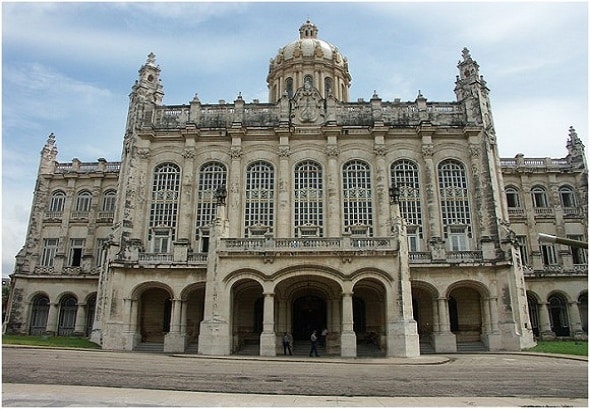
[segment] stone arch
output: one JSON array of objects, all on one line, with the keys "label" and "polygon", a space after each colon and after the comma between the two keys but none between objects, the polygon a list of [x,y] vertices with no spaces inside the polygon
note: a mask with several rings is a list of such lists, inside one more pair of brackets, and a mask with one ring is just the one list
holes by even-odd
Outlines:
[{"label": "stone arch", "polygon": [[264,305],[263,286],[258,280],[254,279],[254,275],[244,274],[231,280],[230,290],[231,296],[230,307],[232,344],[234,353],[253,348],[257,350],[256,354],[259,354],[260,338],[263,329]]},{"label": "stone arch", "polygon": [[380,351],[386,345],[387,323],[387,312],[386,310],[388,290],[386,284],[377,276],[365,275],[362,279],[355,281],[353,289],[353,330],[356,334],[357,344],[365,344],[378,347]]},{"label": "stone arch", "polygon": [[585,333],[588,333],[588,295],[587,291],[584,291],[579,294],[578,299],[578,307],[582,328]]},{"label": "stone arch", "polygon": [[533,333],[538,338],[540,335],[539,308],[538,306],[542,298],[532,291],[527,291],[526,294],[527,298],[527,302],[529,313],[530,322]]},{"label": "stone arch", "polygon": [[48,295],[43,292],[37,292],[31,299],[31,310],[29,324],[29,335],[40,335],[46,332],[46,328],[50,305],[50,301]]},{"label": "stone arch", "polygon": [[439,293],[436,287],[429,283],[421,281],[412,281],[412,295],[413,317],[417,324],[418,335],[421,341],[427,342],[431,342],[434,330],[435,317],[437,317],[438,312],[436,303],[439,296]]},{"label": "stone arch", "polygon": [[186,308],[186,321],[185,325],[186,341],[186,345],[193,345],[198,343],[198,339],[200,332],[200,324],[204,318],[206,286],[205,282],[197,282],[199,283],[194,283],[184,288],[181,293],[181,298],[184,303],[184,308]]},{"label": "stone arch", "polygon": [[141,342],[159,343],[163,343],[165,335],[170,331],[172,303],[172,299],[174,296],[172,289],[164,283],[153,281],[141,283],[132,290],[132,298],[136,298],[139,302],[138,309],[138,326],[141,337]]},{"label": "stone arch", "polygon": [[76,296],[70,292],[66,292],[60,297],[59,306],[59,313],[57,333],[58,336],[69,336],[74,334],[78,305],[78,301]]},{"label": "stone arch", "polygon": [[457,343],[478,342],[482,341],[483,329],[486,319],[484,315],[484,303],[489,296],[489,291],[486,286],[479,282],[468,280],[457,282],[448,287],[447,293],[450,325],[451,332],[455,334]]},{"label": "stone arch", "polygon": [[94,292],[87,295],[85,299],[86,309],[86,315],[85,330],[86,336],[90,336],[93,326],[96,310],[97,294],[98,293]]},{"label": "stone arch", "polygon": [[549,294],[547,299],[551,329],[556,336],[570,336],[570,318],[568,312],[568,298],[566,294],[559,291],[554,291]]}]

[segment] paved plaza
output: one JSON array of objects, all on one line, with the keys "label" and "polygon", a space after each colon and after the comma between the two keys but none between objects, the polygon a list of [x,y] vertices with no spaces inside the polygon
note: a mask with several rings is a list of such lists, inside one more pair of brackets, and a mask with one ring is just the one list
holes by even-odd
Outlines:
[{"label": "paved plaza", "polygon": [[586,357],[562,357],[526,354],[469,354],[427,355],[410,359],[397,358],[347,359],[332,357],[313,358],[280,356],[267,358],[252,356],[208,357],[184,354],[171,355],[122,352],[13,347],[4,347],[2,405],[8,407],[28,406],[43,407],[91,406],[110,407],[142,406],[169,407],[191,406],[196,407],[328,407],[386,407],[543,406],[588,407],[588,374]]}]

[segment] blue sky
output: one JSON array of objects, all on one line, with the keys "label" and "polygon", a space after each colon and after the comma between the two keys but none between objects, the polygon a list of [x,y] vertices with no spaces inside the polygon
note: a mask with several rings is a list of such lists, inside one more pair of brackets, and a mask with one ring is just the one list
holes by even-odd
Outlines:
[{"label": "blue sky", "polygon": [[530,157],[564,157],[569,125],[574,126],[582,140],[588,140],[588,4],[584,1],[566,3],[560,2],[489,3],[445,2],[246,3],[32,3],[26,2],[2,3],[2,276],[12,273],[14,257],[24,243],[40,151],[51,131],[57,136],[58,161],[94,161],[101,156],[111,161],[119,160],[127,110],[129,92],[147,55],[153,51],[161,68],[165,104],[187,104],[197,92],[202,102],[234,101],[240,91],[245,101],[268,100],[266,81],[268,63],[280,47],[298,38],[298,28],[308,18],[320,28],[318,37],[335,45],[348,60],[352,78],[351,99],[370,98],[375,89],[383,100],[414,100],[419,90],[430,101],[455,101],[454,83],[462,48],[468,47],[491,91],[491,101],[501,155],[510,158],[521,152]]}]

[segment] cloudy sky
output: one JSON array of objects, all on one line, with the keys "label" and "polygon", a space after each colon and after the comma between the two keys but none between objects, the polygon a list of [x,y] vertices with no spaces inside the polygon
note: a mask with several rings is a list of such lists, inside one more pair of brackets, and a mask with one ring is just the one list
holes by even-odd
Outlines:
[{"label": "cloudy sky", "polygon": [[318,26],[320,38],[337,46],[348,59],[352,77],[351,100],[369,99],[375,89],[383,100],[414,100],[419,90],[430,101],[453,101],[455,75],[463,47],[468,47],[490,89],[493,113],[502,157],[512,157],[521,152],[530,157],[563,157],[570,124],[585,141],[588,135],[588,4],[584,1],[568,3],[558,2],[493,3],[439,2],[254,3],[44,3],[2,2],[2,276],[12,273],[14,257],[24,243],[40,151],[51,131],[56,135],[60,161],[94,161],[101,156],[111,161],[119,160],[130,89],[149,53],[154,52],[161,68],[165,104],[187,104],[197,92],[202,103],[234,100],[240,92],[246,101],[269,99],[265,82],[269,60],[284,45],[298,38],[298,28],[308,18]]}]

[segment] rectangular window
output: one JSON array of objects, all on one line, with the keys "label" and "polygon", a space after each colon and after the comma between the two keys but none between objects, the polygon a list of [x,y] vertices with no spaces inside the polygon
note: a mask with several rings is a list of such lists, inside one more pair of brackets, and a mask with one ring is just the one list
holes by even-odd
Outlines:
[{"label": "rectangular window", "polygon": [[[573,265],[584,265],[588,264],[587,259],[587,251],[585,248],[579,247],[570,246],[570,250],[572,255]],[[584,237],[581,235],[568,235],[567,237],[570,239],[580,241],[584,241]]]},{"label": "rectangular window", "polygon": [[541,245],[540,247],[543,263],[545,265],[556,265],[557,263],[557,256],[554,245]]},{"label": "rectangular window", "polygon": [[530,265],[529,260],[528,248],[527,241],[527,237],[525,236],[516,236],[516,238],[518,242],[519,249],[520,251],[521,261],[523,265],[528,266]]},{"label": "rectangular window", "polygon": [[41,266],[48,267],[54,267],[54,260],[57,252],[58,246],[58,238],[48,238],[43,240],[43,247],[41,261]]},{"label": "rectangular window", "polygon": [[466,228],[457,226],[450,226],[448,235],[449,249],[451,251],[466,251],[469,249],[468,244],[468,240]]},{"label": "rectangular window", "polygon": [[169,253],[170,235],[170,231],[166,231],[155,231],[153,237],[153,253]]},{"label": "rectangular window", "polygon": [[71,239],[70,244],[69,266],[76,267],[81,266],[81,262],[85,243],[85,239]]}]

